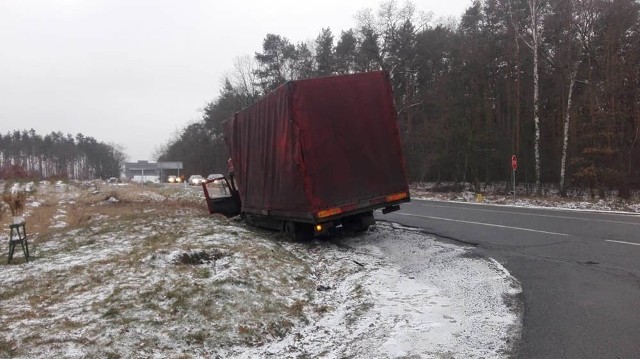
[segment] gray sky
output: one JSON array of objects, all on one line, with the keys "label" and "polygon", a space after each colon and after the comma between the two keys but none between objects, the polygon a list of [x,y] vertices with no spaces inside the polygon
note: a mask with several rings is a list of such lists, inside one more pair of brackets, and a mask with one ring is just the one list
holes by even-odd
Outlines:
[{"label": "gray sky", "polygon": [[[231,0],[0,0],[0,132],[34,128],[41,136],[54,130],[74,134],[81,132],[98,140],[124,146],[131,160],[150,159],[155,149],[179,129],[201,117],[201,109],[219,93],[221,79],[233,66],[234,57],[253,54],[261,49],[262,40],[268,32],[286,37],[294,43],[315,39],[323,27],[330,27],[336,39],[341,31],[355,26],[354,14],[365,8],[377,9],[380,1],[350,0],[297,1],[293,0]],[[437,17],[460,16],[473,0],[423,0],[414,2],[420,11],[433,11]]]}]

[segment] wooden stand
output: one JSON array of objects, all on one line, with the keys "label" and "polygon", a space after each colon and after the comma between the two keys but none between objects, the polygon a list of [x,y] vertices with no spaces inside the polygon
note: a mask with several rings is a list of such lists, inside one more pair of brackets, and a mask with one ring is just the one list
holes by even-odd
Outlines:
[{"label": "wooden stand", "polygon": [[8,264],[12,260],[16,245],[20,244],[22,249],[25,256],[25,260],[28,262],[29,258],[29,254],[25,222],[17,224],[10,224],[10,232],[9,247]]}]

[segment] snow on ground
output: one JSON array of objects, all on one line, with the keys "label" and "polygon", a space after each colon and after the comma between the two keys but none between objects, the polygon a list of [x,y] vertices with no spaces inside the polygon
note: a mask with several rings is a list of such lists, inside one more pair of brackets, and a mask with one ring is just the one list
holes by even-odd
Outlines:
[{"label": "snow on ground", "polygon": [[472,256],[468,248],[441,242],[414,230],[381,221],[366,234],[317,240],[306,243],[291,242],[279,234],[248,227],[237,221],[207,215],[199,188],[148,186],[89,186],[61,182],[54,185],[42,182],[29,198],[27,226],[38,230],[30,236],[31,262],[25,262],[20,252],[11,264],[0,260],[0,357],[33,358],[64,357],[128,357],[313,358],[402,358],[498,358],[511,356],[521,333],[520,284],[497,262]]},{"label": "snow on ground", "polygon": [[329,307],[326,313],[280,340],[261,348],[240,352],[240,357],[247,358],[269,355],[275,357],[380,358],[413,357],[446,358],[495,358],[508,356],[519,337],[521,329],[517,296],[521,291],[520,284],[497,263],[470,256],[467,248],[439,242],[418,232],[380,222],[375,228],[365,235],[344,238],[327,243],[316,242],[309,248],[294,243],[287,246],[292,252],[306,252],[307,262],[315,263],[314,279],[323,289],[316,300],[318,305]]}]

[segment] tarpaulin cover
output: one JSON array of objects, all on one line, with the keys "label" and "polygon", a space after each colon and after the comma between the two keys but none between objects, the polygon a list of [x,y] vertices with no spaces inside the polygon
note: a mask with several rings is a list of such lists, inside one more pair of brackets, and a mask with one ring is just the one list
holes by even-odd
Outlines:
[{"label": "tarpaulin cover", "polygon": [[322,210],[408,190],[401,145],[389,79],[385,71],[329,77],[288,82],[267,95],[250,107],[238,113],[226,123],[225,136],[234,163],[236,179],[244,211],[268,214],[275,213],[307,218]]}]

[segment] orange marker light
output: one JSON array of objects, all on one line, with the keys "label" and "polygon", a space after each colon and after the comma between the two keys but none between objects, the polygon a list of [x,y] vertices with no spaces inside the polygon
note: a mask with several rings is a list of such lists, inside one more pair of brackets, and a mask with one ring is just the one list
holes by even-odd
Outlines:
[{"label": "orange marker light", "polygon": [[400,200],[408,197],[406,192],[401,192],[392,195],[386,196],[386,201],[389,202]]},{"label": "orange marker light", "polygon": [[339,214],[343,211],[338,207],[334,207],[336,208],[332,208],[325,210],[320,211],[317,213],[317,217],[320,218],[328,217],[334,215]]}]

